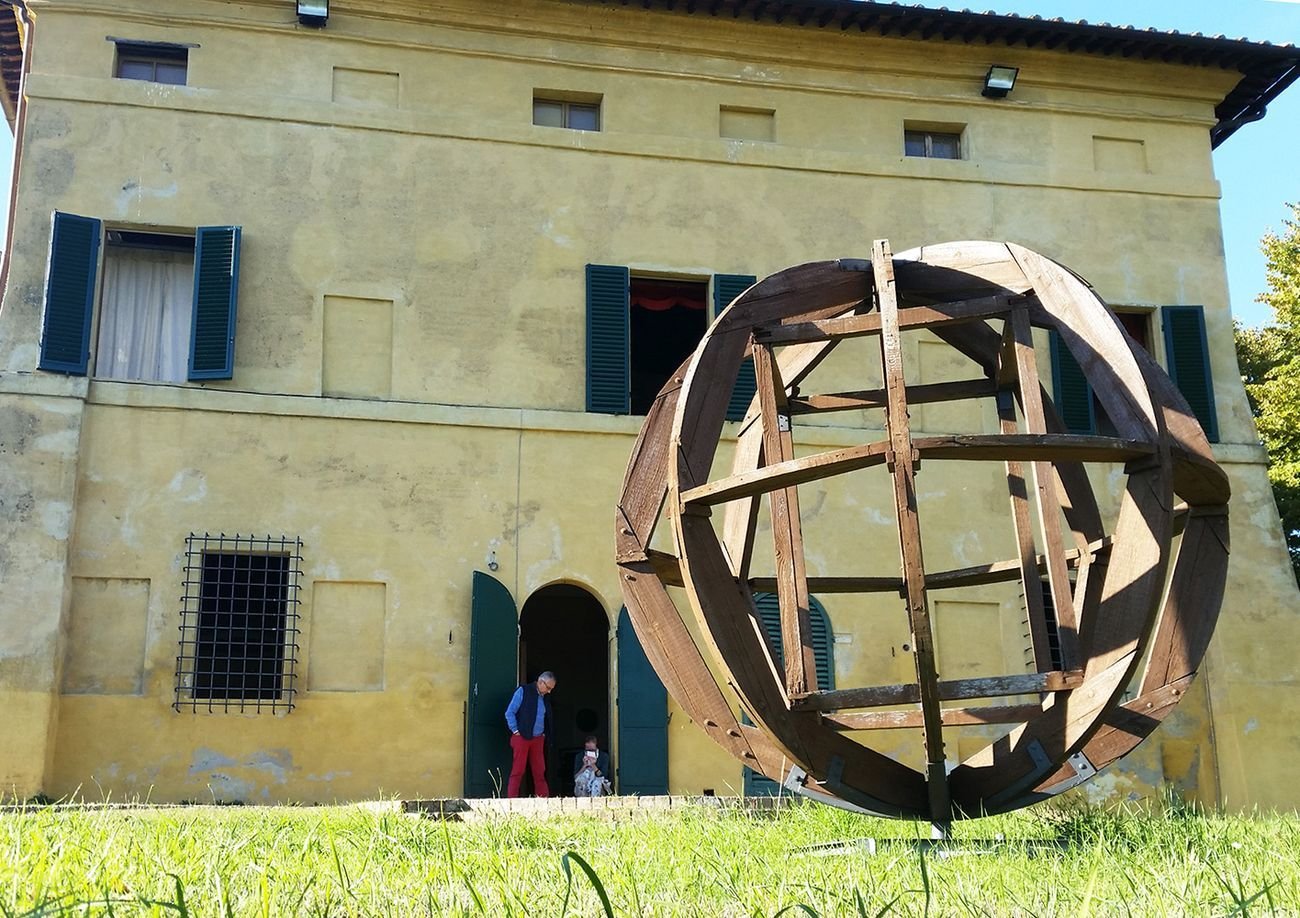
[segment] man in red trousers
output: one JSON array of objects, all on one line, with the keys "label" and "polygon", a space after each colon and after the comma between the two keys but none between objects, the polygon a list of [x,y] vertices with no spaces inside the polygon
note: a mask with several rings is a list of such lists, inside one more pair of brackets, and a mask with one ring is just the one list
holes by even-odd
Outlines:
[{"label": "man in red trousers", "polygon": [[513,759],[507,789],[508,798],[520,796],[520,786],[526,766],[531,770],[536,797],[549,797],[549,790],[545,775],[544,743],[551,732],[551,704],[548,696],[557,683],[553,672],[542,672],[535,682],[522,685],[515,692],[505,712],[505,717],[511,732],[510,741]]}]

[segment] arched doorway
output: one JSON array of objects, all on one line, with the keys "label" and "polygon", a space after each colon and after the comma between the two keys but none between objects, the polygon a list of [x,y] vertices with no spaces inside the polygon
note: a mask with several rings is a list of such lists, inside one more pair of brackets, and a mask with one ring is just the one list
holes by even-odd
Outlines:
[{"label": "arched doorway", "polygon": [[550,744],[547,777],[554,796],[572,796],[573,788],[572,762],[587,735],[596,735],[603,749],[610,749],[609,621],[600,602],[583,588],[568,584],[555,584],[539,589],[526,601],[520,614],[519,663],[521,681],[534,681],[541,672],[552,671],[557,677],[557,688],[551,697],[555,733]]}]

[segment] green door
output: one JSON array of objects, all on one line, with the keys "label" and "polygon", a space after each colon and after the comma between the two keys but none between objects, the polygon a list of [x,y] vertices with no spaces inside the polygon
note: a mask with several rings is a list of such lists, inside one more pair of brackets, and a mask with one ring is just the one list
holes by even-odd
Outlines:
[{"label": "green door", "polygon": [[667,691],[647,658],[632,626],[627,610],[623,608],[620,612],[617,628],[618,682],[617,703],[619,718],[616,770],[619,794],[663,795],[668,793]]},{"label": "green door", "polygon": [[503,796],[511,762],[504,712],[517,685],[518,619],[514,601],[507,588],[490,575],[477,571],[473,573],[470,645],[470,660],[465,732],[464,796],[468,798]]},{"label": "green door", "polygon": [[[833,635],[827,612],[815,598],[810,598],[810,619],[815,662],[819,690],[834,689]],[[778,668],[783,665],[779,600],[775,593],[757,593],[754,597],[757,610],[765,632],[774,650]],[[744,771],[744,793],[748,796],[775,796],[781,791],[778,783],[746,767]]]}]

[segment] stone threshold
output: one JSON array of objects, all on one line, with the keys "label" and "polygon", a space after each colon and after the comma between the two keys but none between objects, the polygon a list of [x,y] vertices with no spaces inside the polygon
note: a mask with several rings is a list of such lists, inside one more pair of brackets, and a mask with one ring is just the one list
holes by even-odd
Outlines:
[{"label": "stone threshold", "polygon": [[440,798],[402,801],[401,810],[406,813],[450,821],[469,821],[493,817],[522,816],[537,818],[578,817],[617,818],[690,810],[708,810],[769,815],[803,803],[803,799],[786,795],[773,797],[759,796],[744,797],[728,796],[663,795],[659,796],[611,796],[595,798],[554,797],[546,798]]}]

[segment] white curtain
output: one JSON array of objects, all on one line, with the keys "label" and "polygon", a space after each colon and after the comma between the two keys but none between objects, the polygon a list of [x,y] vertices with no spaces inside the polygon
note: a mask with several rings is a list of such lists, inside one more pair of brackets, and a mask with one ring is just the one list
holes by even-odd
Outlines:
[{"label": "white curtain", "polygon": [[193,291],[193,255],[189,253],[114,246],[106,253],[96,361],[96,376],[115,379],[184,382],[187,377]]}]

